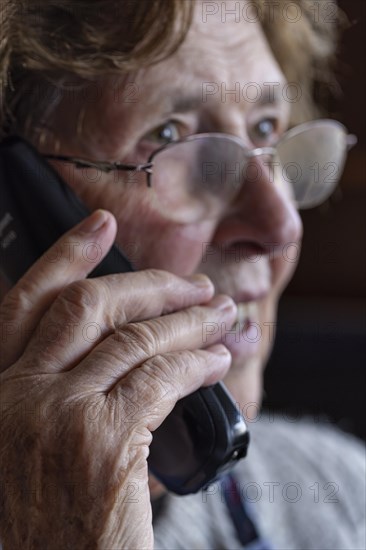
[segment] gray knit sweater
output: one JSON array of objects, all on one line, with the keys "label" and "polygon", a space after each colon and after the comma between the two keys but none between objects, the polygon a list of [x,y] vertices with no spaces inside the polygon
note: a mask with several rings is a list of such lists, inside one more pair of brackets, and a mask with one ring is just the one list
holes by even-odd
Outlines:
[{"label": "gray knit sweater", "polygon": [[[278,550],[336,550],[366,550],[365,529],[365,468],[366,460],[364,443],[338,430],[310,419],[295,422],[278,417],[266,418],[264,414],[260,421],[250,423],[251,443],[248,457],[237,465],[234,471],[241,493],[246,497],[261,534]],[[155,549],[199,549],[232,550],[241,548],[219,484],[210,486],[209,491],[183,497],[172,495],[167,496],[165,508],[154,523]]]}]

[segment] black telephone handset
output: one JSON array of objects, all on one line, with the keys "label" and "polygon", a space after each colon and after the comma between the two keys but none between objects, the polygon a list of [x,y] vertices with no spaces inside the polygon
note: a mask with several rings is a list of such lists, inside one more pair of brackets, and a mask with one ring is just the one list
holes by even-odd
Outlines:
[{"label": "black telephone handset", "polygon": [[[2,274],[13,285],[25,272],[58,238],[88,215],[88,211],[61,178],[33,147],[25,141],[15,136],[6,138],[0,145],[0,267]],[[148,461],[149,469],[168,489],[178,494],[194,493],[205,487],[235,462],[246,455],[249,441],[249,435],[243,418],[222,382],[212,386],[200,389],[180,400],[162,424],[153,434]],[[117,247],[113,246],[109,253],[92,273],[91,277],[131,271],[132,267]]]}]

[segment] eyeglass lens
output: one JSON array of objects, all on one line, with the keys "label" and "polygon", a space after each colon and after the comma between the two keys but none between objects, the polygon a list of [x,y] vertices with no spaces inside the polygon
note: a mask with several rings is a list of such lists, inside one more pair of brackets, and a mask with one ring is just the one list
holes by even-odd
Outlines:
[{"label": "eyeglass lens", "polygon": [[[240,142],[227,136],[197,136],[182,142],[170,144],[153,156],[153,172],[151,183],[157,195],[157,202],[165,215],[179,222],[188,223],[216,216],[219,211],[233,200],[239,192],[245,192],[244,184],[254,184],[265,176],[275,185],[277,178],[282,178],[299,208],[306,208],[320,204],[332,193],[342,173],[346,155],[346,133],[342,125],[329,121],[318,121],[313,124],[309,123],[290,130],[276,145],[277,156],[273,159],[265,155],[255,159],[248,158],[247,151]],[[274,165],[273,170],[271,164],[272,160]]]}]

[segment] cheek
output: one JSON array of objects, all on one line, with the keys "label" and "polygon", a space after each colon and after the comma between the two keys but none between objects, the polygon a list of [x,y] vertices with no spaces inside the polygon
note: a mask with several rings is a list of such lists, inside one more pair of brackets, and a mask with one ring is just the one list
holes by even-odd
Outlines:
[{"label": "cheek", "polygon": [[201,259],[202,249],[200,240],[190,237],[190,228],[175,225],[162,220],[147,209],[143,216],[132,216],[128,218],[122,216],[117,218],[118,226],[117,243],[126,253],[131,252],[130,259],[136,269],[143,269],[152,268],[163,269],[182,276],[189,275],[195,271]]},{"label": "cheek", "polygon": [[103,208],[113,213],[117,220],[118,226],[116,241],[121,250],[131,262],[135,269],[144,269],[151,268],[164,269],[183,276],[194,272],[201,259],[202,253],[202,243],[207,242],[211,237],[213,230],[211,226],[204,224],[193,226],[179,226],[164,219],[154,206],[145,181],[136,181],[124,185],[120,178],[114,181],[110,175],[101,177],[97,180],[96,175],[91,172],[87,173],[76,169],[71,170],[69,166],[55,164],[55,168],[89,210]]},{"label": "cheek", "polygon": [[297,265],[300,253],[300,243],[294,243],[293,254],[282,256],[272,260],[271,264],[272,276],[272,287],[270,292],[261,306],[261,311],[260,315],[261,319],[260,323],[262,332],[261,339],[260,354],[262,365],[265,366],[273,347],[276,335],[277,325],[277,317],[278,303],[284,290],[292,277]]}]

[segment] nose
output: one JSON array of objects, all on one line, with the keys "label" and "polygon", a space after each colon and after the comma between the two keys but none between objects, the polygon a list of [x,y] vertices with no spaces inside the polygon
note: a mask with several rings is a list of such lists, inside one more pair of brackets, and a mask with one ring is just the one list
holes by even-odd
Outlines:
[{"label": "nose", "polygon": [[302,222],[289,191],[289,184],[285,181],[281,171],[274,172],[262,158],[256,157],[251,160],[245,172],[240,192],[233,203],[228,207],[217,230],[216,239],[222,246],[231,247],[235,245],[244,245],[247,250],[253,249],[253,253],[259,252],[277,255],[283,254],[285,248],[299,242],[302,235]]}]

